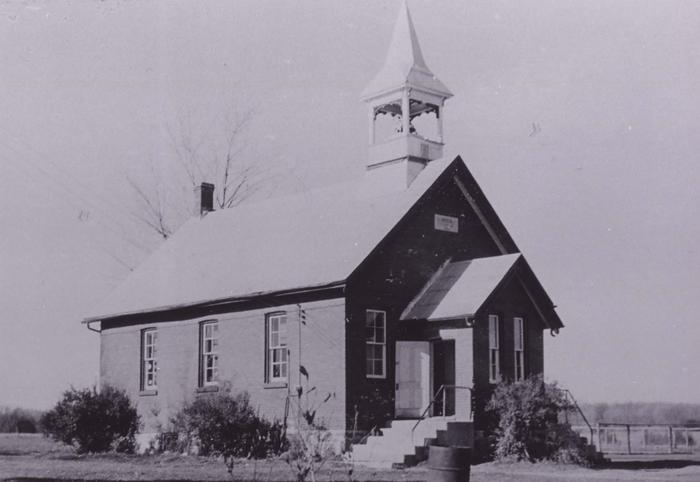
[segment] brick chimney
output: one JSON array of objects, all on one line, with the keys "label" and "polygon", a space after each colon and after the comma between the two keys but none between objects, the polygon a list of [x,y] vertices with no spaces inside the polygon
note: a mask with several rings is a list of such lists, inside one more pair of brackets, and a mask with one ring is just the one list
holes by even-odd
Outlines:
[{"label": "brick chimney", "polygon": [[215,188],[214,184],[202,182],[200,185],[194,188],[194,198],[193,215],[203,217],[207,213],[214,210],[214,190]]}]

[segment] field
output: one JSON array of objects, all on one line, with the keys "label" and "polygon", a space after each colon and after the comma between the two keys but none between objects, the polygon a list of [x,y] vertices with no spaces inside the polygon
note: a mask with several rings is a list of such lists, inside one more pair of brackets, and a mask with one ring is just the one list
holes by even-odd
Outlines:
[{"label": "field", "polygon": [[[56,480],[104,481],[111,480],[136,481],[146,480],[157,481],[194,480],[217,481],[243,480],[256,481],[291,481],[295,479],[289,467],[282,460],[240,461],[231,479],[222,461],[213,458],[173,455],[140,456],[118,455],[77,455],[69,448],[52,442],[37,435],[14,435],[0,434],[0,480],[21,480],[25,482]],[[472,467],[471,480],[476,482],[543,481],[672,481],[687,482],[700,480],[700,459],[692,460],[677,456],[670,456],[666,461],[654,461],[650,459],[618,458],[610,466],[598,469],[559,466],[548,464],[483,464]],[[430,474],[425,466],[401,470],[377,470],[355,467],[351,481],[397,481],[416,482],[429,480]],[[325,481],[348,481],[347,465],[336,459],[325,469],[321,479]]]}]

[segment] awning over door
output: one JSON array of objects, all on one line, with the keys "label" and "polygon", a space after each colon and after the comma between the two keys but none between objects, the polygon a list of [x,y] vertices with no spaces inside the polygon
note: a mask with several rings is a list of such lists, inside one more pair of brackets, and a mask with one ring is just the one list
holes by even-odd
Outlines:
[{"label": "awning over door", "polygon": [[524,293],[532,303],[544,326],[556,332],[563,325],[551,300],[525,259],[520,253],[461,261],[449,261],[443,265],[423,289],[408,306],[401,316],[401,320],[421,320],[436,321],[466,319],[475,316],[496,290],[508,280],[518,283]]},{"label": "awning over door", "polygon": [[402,315],[401,320],[427,320],[434,321],[469,317],[475,314],[504,279],[521,257],[519,253],[462,261],[449,262],[443,266],[417,297],[412,301]]}]

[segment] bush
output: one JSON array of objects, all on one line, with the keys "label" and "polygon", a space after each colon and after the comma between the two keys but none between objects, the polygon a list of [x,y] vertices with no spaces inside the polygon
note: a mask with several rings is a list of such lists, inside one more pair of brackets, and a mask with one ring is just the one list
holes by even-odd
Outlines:
[{"label": "bush", "polygon": [[0,411],[0,433],[36,433],[40,412],[35,410],[31,410],[19,408],[2,408]]},{"label": "bush", "polygon": [[572,409],[564,394],[555,384],[545,384],[540,375],[521,381],[510,383],[499,383],[486,409],[495,413],[498,421],[496,432],[495,458],[502,459],[528,460],[532,461],[546,459],[569,463],[582,463],[585,459],[585,445],[579,436],[571,430],[570,426],[558,423],[558,414],[563,411]]},{"label": "bush", "polygon": [[244,393],[235,396],[220,394],[198,398],[184,406],[171,420],[176,431],[186,434],[189,445],[194,442],[199,444],[199,453],[203,455],[223,455],[227,460],[235,457],[258,458],[279,454],[286,449],[286,440],[284,427],[278,422],[270,422],[258,416],[250,405],[248,393]]},{"label": "bush", "polygon": [[79,453],[92,452],[104,452],[112,450],[120,452],[132,452],[135,447],[135,435],[139,427],[139,417],[135,408],[124,391],[106,385],[99,392],[96,387],[79,390],[72,388],[63,393],[63,397],[56,406],[41,417],[40,424],[44,433],[54,439],[75,447]]}]

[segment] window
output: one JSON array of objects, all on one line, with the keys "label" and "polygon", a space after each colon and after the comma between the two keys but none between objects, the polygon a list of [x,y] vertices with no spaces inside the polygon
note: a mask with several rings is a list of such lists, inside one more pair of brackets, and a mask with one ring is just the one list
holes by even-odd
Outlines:
[{"label": "window", "polygon": [[287,317],[286,313],[275,313],[267,315],[266,326],[266,374],[265,381],[269,383],[274,382],[288,382],[288,359],[287,336]]},{"label": "window", "polygon": [[496,315],[489,315],[489,381],[492,383],[496,383],[500,381],[500,371],[499,348],[499,317]]},{"label": "window", "polygon": [[218,322],[205,322],[200,325],[200,351],[201,355],[200,364],[200,386],[216,385],[218,381]]},{"label": "window", "polygon": [[157,389],[157,331],[154,329],[147,329],[142,331],[141,342],[141,376],[140,389],[143,391]]},{"label": "window", "polygon": [[524,379],[525,370],[524,369],[524,327],[523,318],[519,317],[514,317],[514,355],[515,377],[516,381]]},{"label": "window", "polygon": [[385,378],[386,364],[386,314],[384,311],[372,310],[367,310],[366,315],[366,372],[368,378]]}]

